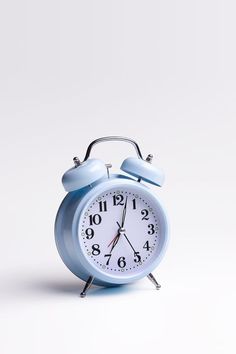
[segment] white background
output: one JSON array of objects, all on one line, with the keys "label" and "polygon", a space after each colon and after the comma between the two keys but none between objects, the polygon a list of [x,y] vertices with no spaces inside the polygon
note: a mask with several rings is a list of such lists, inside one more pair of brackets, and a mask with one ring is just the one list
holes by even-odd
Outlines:
[{"label": "white background", "polygon": [[[236,91],[235,2],[230,0],[166,1],[51,1],[21,1],[11,0],[0,3],[0,94],[1,228],[0,241],[1,277],[0,347],[1,354],[82,353],[224,353],[235,353],[235,297],[236,293],[235,220],[235,169]],[[64,194],[60,179],[65,170],[72,166],[72,159],[76,154],[82,159],[87,145],[96,137],[115,134],[128,136],[137,140],[144,154],[154,153],[154,164],[165,169],[166,181],[162,189],[153,188],[162,198],[168,211],[171,228],[171,238],[166,256],[154,273],[163,287],[157,293],[147,278],[119,290],[92,288],[86,300],[78,298],[83,283],[67,270],[58,256],[54,241],[53,229],[55,215]],[[97,146],[92,155],[113,163],[115,171],[126,156],[135,156],[132,147],[125,144],[112,143]]]}]

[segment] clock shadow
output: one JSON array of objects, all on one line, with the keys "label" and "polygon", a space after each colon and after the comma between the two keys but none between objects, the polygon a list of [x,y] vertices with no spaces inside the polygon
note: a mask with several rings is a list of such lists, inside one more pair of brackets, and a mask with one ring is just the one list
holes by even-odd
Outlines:
[{"label": "clock shadow", "polygon": [[[74,295],[79,296],[83,289],[85,284],[86,283],[79,279],[62,279],[49,278],[45,279],[37,279],[32,280],[27,284],[28,290],[38,293],[51,295],[54,294],[69,296]],[[118,285],[107,287],[102,287],[94,285],[87,291],[87,296],[90,297],[113,296],[124,294],[131,293],[138,290],[133,284],[128,284],[126,285]]]},{"label": "clock shadow", "polygon": [[131,293],[138,290],[131,284],[130,284],[128,285],[119,286],[103,287],[95,287],[91,288],[88,292],[88,296],[94,297],[107,296],[113,296],[130,293]]}]

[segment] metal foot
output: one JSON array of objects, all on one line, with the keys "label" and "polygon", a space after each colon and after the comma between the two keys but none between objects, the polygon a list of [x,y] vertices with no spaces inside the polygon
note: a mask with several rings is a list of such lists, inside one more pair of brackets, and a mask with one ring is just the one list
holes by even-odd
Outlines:
[{"label": "metal foot", "polygon": [[161,286],[156,280],[152,273],[151,273],[147,275],[148,279],[154,284],[157,290],[158,290],[162,287]]},{"label": "metal foot", "polygon": [[90,276],[87,281],[82,292],[80,293],[80,297],[84,298],[85,297],[88,290],[91,286],[94,279],[94,277]]}]

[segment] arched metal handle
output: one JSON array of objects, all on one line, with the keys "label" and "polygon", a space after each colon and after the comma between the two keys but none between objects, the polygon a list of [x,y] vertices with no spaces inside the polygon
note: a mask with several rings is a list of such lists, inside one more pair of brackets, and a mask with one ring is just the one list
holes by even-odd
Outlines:
[{"label": "arched metal handle", "polygon": [[108,136],[106,137],[102,137],[97,139],[90,143],[90,144],[87,149],[84,160],[82,161],[84,162],[89,158],[91,151],[94,145],[101,142],[114,141],[122,141],[130,143],[134,146],[137,154],[140,159],[143,159],[140,149],[137,143],[133,140],[125,137],[119,136]]}]

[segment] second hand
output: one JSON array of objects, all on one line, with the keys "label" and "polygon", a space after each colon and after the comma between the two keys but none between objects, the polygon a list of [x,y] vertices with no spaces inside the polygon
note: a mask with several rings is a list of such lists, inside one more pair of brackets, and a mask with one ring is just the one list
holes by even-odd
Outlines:
[{"label": "second hand", "polygon": [[[124,236],[131,247],[133,250],[135,255],[137,253],[134,248],[130,241],[129,240],[125,233],[124,232]],[[117,221],[117,225],[120,227],[119,221],[118,223]]]}]

